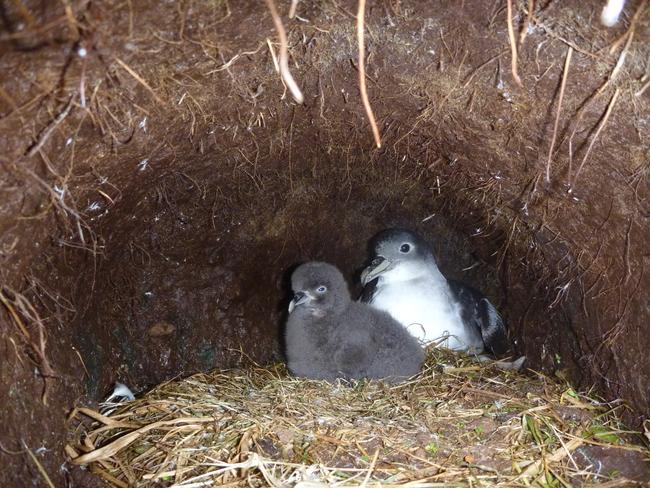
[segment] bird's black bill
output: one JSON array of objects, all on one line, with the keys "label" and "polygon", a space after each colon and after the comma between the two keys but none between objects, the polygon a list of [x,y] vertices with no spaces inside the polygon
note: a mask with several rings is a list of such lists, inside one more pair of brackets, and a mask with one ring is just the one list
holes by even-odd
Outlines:
[{"label": "bird's black bill", "polygon": [[391,262],[386,260],[383,256],[376,256],[371,262],[369,266],[365,268],[361,275],[361,284],[364,286],[370,282],[378,276],[385,271],[391,266]]},{"label": "bird's black bill", "polygon": [[295,308],[296,307],[306,302],[309,298],[307,294],[303,292],[297,292],[294,294],[294,298],[290,302],[288,310],[290,314]]}]

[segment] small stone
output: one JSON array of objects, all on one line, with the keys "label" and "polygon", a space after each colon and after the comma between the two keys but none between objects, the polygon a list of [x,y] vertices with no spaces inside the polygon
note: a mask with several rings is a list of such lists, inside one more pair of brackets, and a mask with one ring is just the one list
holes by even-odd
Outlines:
[{"label": "small stone", "polygon": [[175,326],[167,322],[157,322],[149,328],[148,332],[151,337],[159,337],[169,335],[175,332],[176,328]]}]

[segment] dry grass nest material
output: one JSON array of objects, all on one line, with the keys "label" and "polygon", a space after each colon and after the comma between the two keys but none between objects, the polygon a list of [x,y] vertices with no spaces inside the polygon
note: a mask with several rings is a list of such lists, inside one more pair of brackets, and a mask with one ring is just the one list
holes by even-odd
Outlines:
[{"label": "dry grass nest material", "polygon": [[394,387],[375,381],[333,384],[289,377],[281,364],[266,368],[255,365],[243,370],[216,371],[162,384],[135,401],[119,404],[103,404],[102,413],[86,408],[75,409],[71,418],[73,438],[66,450],[75,464],[83,464],[114,486],[172,486],[182,488],[208,486],[353,486],[366,485],[399,486],[567,486],[589,482],[601,482],[622,477],[621,473],[596,471],[578,460],[578,450],[592,444],[648,458],[648,450],[634,443],[639,439],[622,427],[618,417],[622,404],[603,404],[541,374],[504,371],[447,351],[431,350],[424,371],[409,382]]}]

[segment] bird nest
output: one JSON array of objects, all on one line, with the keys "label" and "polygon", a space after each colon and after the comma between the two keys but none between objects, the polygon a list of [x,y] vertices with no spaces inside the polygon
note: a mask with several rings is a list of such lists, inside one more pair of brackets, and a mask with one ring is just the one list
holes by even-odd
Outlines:
[{"label": "bird nest", "polygon": [[354,486],[380,483],[384,486],[519,486],[536,483],[545,486],[569,486],[587,481],[624,480],[620,470],[607,470],[580,451],[589,447],[638,457],[636,463],[648,457],[648,450],[634,443],[639,439],[622,427],[618,415],[623,404],[606,404],[579,393],[566,384],[537,373],[521,374],[474,362],[470,358],[437,349],[429,351],[425,370],[413,380],[396,386],[379,382],[329,383],[289,377],[282,365],[213,372],[163,383],[133,402],[103,405],[103,412],[79,407],[71,415],[72,438],[66,449],[74,464],[86,465],[110,484],[117,487],[161,486],[188,487],[220,486]]}]

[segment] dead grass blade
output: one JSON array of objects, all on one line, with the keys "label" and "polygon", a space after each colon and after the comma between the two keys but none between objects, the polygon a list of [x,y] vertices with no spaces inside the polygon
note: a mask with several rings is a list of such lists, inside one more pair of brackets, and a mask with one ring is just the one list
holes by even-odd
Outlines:
[{"label": "dead grass blade", "polygon": [[74,464],[90,464],[91,470],[115,487],[172,486],[178,488],[194,488],[212,486],[407,486],[521,486],[540,482],[571,486],[595,479],[589,467],[581,466],[573,453],[584,444],[594,444],[642,456],[647,449],[629,443],[629,434],[621,425],[615,410],[541,374],[527,376],[432,347],[424,371],[406,383],[391,386],[378,382],[330,383],[289,377],[282,365],[263,367],[252,365],[246,370],[215,371],[161,384],[143,397],[124,404],[106,415],[81,407],[70,418],[74,441],[65,449]]}]

